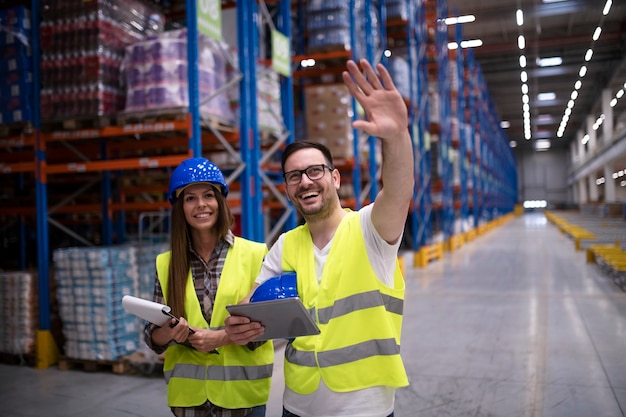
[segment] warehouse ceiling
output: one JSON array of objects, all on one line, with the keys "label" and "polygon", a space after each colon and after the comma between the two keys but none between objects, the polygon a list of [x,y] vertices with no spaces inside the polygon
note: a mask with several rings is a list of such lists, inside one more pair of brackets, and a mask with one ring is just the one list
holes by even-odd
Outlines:
[{"label": "warehouse ceiling", "polygon": [[[475,22],[462,24],[462,40],[481,39],[484,45],[472,49],[475,59],[480,65],[492,100],[501,120],[511,123],[505,131],[509,139],[517,146],[516,151],[535,148],[536,140],[545,139],[550,140],[552,149],[566,146],[575,139],[579,130],[585,127],[588,114],[597,120],[601,115],[600,99],[603,89],[609,89],[613,98],[626,83],[626,0],[613,1],[607,16],[602,16],[606,0],[568,0],[559,2],[540,0],[448,0],[448,16],[475,15]],[[525,54],[530,115],[531,139],[526,139],[524,126],[520,58],[521,53]],[[574,90],[578,93],[562,136],[556,136]],[[560,57],[563,62],[558,66],[540,67],[537,59]],[[626,95],[619,100],[614,108],[614,118],[626,114]],[[518,27],[516,20],[516,9],[523,10],[523,25]],[[543,93],[555,93],[554,99],[542,101],[537,98]],[[525,48],[522,52],[518,45],[518,35],[524,35]],[[595,42],[593,35],[599,25],[603,31]],[[591,60],[584,62],[588,49],[594,50]],[[588,70],[584,76],[578,75],[585,64]],[[579,79],[582,83],[577,91],[575,86]],[[601,136],[602,127],[596,133]]]}]

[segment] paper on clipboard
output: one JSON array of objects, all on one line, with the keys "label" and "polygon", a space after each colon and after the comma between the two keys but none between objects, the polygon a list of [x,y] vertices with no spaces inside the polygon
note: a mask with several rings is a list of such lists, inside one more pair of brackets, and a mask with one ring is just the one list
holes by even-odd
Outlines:
[{"label": "paper on clipboard", "polygon": [[161,326],[166,323],[171,319],[170,313],[171,309],[169,306],[129,295],[124,295],[122,299],[122,305],[126,311],[154,324]]},{"label": "paper on clipboard", "polygon": [[250,320],[260,322],[265,328],[265,333],[253,341],[263,341],[272,339],[289,338],[300,336],[314,335],[320,333],[319,328],[299,298],[286,298],[276,300],[252,302],[245,304],[230,305],[225,307],[231,315],[248,317]]}]

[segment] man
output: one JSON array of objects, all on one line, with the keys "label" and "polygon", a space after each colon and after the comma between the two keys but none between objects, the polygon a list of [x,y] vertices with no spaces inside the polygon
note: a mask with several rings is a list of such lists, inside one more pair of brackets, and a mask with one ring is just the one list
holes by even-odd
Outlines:
[{"label": "man", "polygon": [[[347,88],[364,109],[367,119],[355,121],[352,126],[380,139],[382,147],[382,181],[384,186],[373,203],[356,212],[342,208],[338,194],[340,175],[327,148],[320,144],[300,141],[287,145],[281,160],[288,197],[307,223],[281,235],[267,255],[255,286],[284,271],[296,271],[298,293],[304,304],[313,313],[321,331],[320,335],[296,337],[285,348],[285,390],[283,398],[283,416],[327,416],[378,417],[393,416],[395,389],[409,384],[400,355],[400,341],[404,284],[396,258],[413,190],[413,156],[406,105],[385,68],[378,64],[379,78],[370,64],[362,60],[362,73],[354,61],[349,61],[342,76]],[[262,326],[243,317],[228,317],[225,323],[226,331],[235,343],[244,344],[263,333]]]}]

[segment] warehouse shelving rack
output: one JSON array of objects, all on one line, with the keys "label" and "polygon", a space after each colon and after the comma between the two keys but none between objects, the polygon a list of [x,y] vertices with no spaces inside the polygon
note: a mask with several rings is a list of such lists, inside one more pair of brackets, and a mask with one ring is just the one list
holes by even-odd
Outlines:
[{"label": "warehouse shelving rack", "polygon": [[[453,109],[451,122],[452,136],[452,144],[455,154],[454,164],[457,167],[453,170],[454,220],[453,234],[446,243],[446,250],[453,251],[465,244],[465,229],[468,222],[469,198],[468,170],[469,166],[467,146],[469,137],[466,121],[467,95],[465,75],[465,56],[464,51],[460,46],[463,38],[461,25],[454,25],[453,41],[458,45],[457,49],[450,50],[450,60],[456,64],[452,67],[455,72],[453,76],[457,82],[451,84],[456,86],[456,91],[452,90]],[[458,178],[454,171],[458,169]]]},{"label": "warehouse shelving rack", "polygon": [[418,179],[416,183],[416,198],[417,208],[412,219],[414,223],[412,224],[414,248],[416,254],[415,265],[425,266],[433,254],[438,257],[442,256],[442,248],[438,245],[432,245],[433,231],[433,224],[432,220],[433,212],[432,192],[431,142],[429,113],[428,86],[427,18],[426,1],[422,0],[415,5],[415,35],[412,40],[415,44],[416,65],[410,66],[414,69],[415,91],[415,98],[417,118],[416,126],[417,132],[414,136],[418,138]]},{"label": "warehouse shelving rack", "polygon": [[[102,239],[99,244],[107,245],[120,242],[114,242],[113,212],[168,210],[170,204],[163,200],[143,203],[112,202],[111,173],[133,170],[150,171],[174,167],[187,157],[202,155],[206,142],[232,144],[238,140],[242,168],[229,177],[234,183],[232,188],[240,191],[240,199],[230,203],[241,207],[242,236],[263,242],[265,235],[262,206],[261,184],[267,177],[261,166],[277,148],[261,149],[260,134],[256,117],[256,66],[259,60],[257,27],[258,5],[247,2],[237,2],[239,60],[244,76],[240,85],[242,114],[238,131],[224,133],[209,124],[208,129],[203,129],[198,111],[197,76],[197,45],[196,0],[186,0],[186,10],[189,66],[190,108],[188,115],[182,119],[131,124],[73,131],[41,132],[39,96],[34,93],[33,106],[35,113],[33,134],[3,141],[2,146],[32,147],[32,160],[28,161],[28,152],[19,152],[27,160],[14,160],[2,164],[3,174],[33,175],[36,186],[36,213],[23,207],[9,207],[1,214],[12,215],[16,212],[36,215],[40,326],[37,336],[38,367],[44,368],[56,362],[58,352],[50,332],[50,307],[49,303],[50,249],[48,224],[53,224],[83,244],[95,245],[75,232],[50,218],[51,212],[75,212],[99,211],[102,218]],[[68,174],[75,178],[96,172],[103,176],[100,192],[101,205],[88,205],[48,208],[48,179]],[[39,91],[39,0],[31,0],[33,74],[35,91]],[[287,140],[293,129],[292,96],[291,77],[281,77],[283,119],[286,125],[286,132],[280,140]],[[274,2],[279,5],[279,29],[284,33],[289,33],[290,1]],[[161,147],[166,152],[146,157],[116,157],[122,149],[139,151]],[[57,154],[66,159],[68,152],[53,147],[60,143],[70,150],[72,161],[51,161],[49,157]],[[115,237],[124,239],[123,225],[117,224]],[[160,138],[147,143],[137,139],[153,135]],[[132,138],[124,143],[114,140],[119,138]],[[26,236],[21,236],[21,243],[25,248]],[[265,184],[264,188],[275,188],[274,184]],[[166,188],[157,189],[164,195]]]},{"label": "warehouse shelving rack", "polygon": [[[486,84],[482,75],[479,64],[473,63],[473,73],[470,77],[470,82],[473,86],[475,106],[475,123],[473,123],[476,157],[474,185],[474,212],[478,235],[488,229],[488,224],[505,215],[513,212],[517,199],[517,182],[516,163],[505,134],[500,126],[498,116],[487,90]],[[469,61],[473,62],[471,55]]]},{"label": "warehouse shelving rack", "polygon": [[429,119],[429,109],[427,85],[428,74],[426,7],[425,1],[416,2],[404,0],[400,4],[406,11],[406,19],[396,18],[387,20],[388,36],[397,46],[406,48],[406,55],[409,71],[409,95],[407,104],[409,113],[409,129],[412,139],[415,160],[414,167],[415,188],[411,206],[407,218],[407,227],[405,231],[405,241],[409,243],[414,255],[414,264],[419,265],[426,264],[433,255],[438,257],[442,255],[441,246],[429,246],[432,239],[432,219],[433,209],[431,188],[432,178],[431,173]]},{"label": "warehouse shelving rack", "polygon": [[470,49],[465,52],[465,62],[463,78],[465,87],[464,89],[466,98],[467,106],[465,114],[465,121],[466,125],[464,131],[466,141],[465,143],[466,147],[465,152],[467,165],[462,171],[465,175],[465,179],[472,187],[468,186],[467,192],[468,204],[468,218],[467,229],[464,233],[466,242],[472,241],[477,236],[479,201],[479,188],[477,182],[477,170],[479,154],[476,151],[476,144],[477,138],[476,129],[477,125],[476,120],[476,97],[475,74],[477,70],[474,62],[473,51]]},{"label": "warehouse shelving rack", "polygon": [[[436,76],[438,123],[431,120],[426,125],[426,146],[420,150],[418,194],[423,193],[417,201],[418,207],[415,217],[419,217],[420,225],[411,229],[419,251],[415,256],[415,266],[424,266],[431,260],[440,259],[444,250],[452,251],[485,231],[487,225],[511,212],[517,199],[515,162],[504,133],[500,127],[478,64],[474,60],[472,51],[459,49],[463,36],[458,24],[452,37],[443,23],[448,13],[446,0],[426,0],[425,5],[425,24],[429,26],[428,74]],[[456,63],[456,75],[458,79],[458,90],[451,89],[449,66]],[[428,135],[438,135],[437,148],[430,149]],[[453,156],[457,157],[459,184],[455,186]],[[459,47],[458,51],[448,52],[447,42],[454,39]],[[436,168],[433,164],[434,158],[438,158],[439,177],[431,179]],[[426,109],[434,103],[427,103]],[[421,233],[427,229],[431,233]],[[457,123],[451,123],[455,117]]]},{"label": "warehouse shelving rack", "polygon": [[439,158],[441,166],[441,217],[444,248],[449,249],[451,240],[454,234],[453,166],[451,161],[453,150],[451,122],[453,117],[451,108],[453,96],[450,68],[450,54],[448,49],[449,37],[448,29],[443,20],[448,16],[447,1],[443,0],[437,0],[436,5],[435,38],[436,55],[437,87],[439,99]]},{"label": "warehouse shelving rack", "polygon": [[[239,84],[242,112],[238,131],[224,132],[212,125],[202,130],[200,116],[195,110],[193,93],[191,110],[185,119],[69,132],[41,133],[38,97],[35,97],[34,133],[15,139],[26,150],[19,155],[33,154],[31,159],[18,158],[3,166],[4,174],[33,176],[36,187],[36,213],[37,235],[37,256],[39,260],[50,260],[49,230],[51,212],[98,211],[103,219],[102,244],[110,244],[125,234],[123,215],[114,224],[112,213],[169,209],[169,203],[163,201],[142,203],[125,201],[119,186],[111,188],[112,180],[104,180],[105,185],[100,192],[101,204],[48,209],[48,180],[68,174],[77,177],[93,173],[114,174],[119,172],[167,170],[189,156],[202,154],[206,145],[228,147],[240,157],[239,165],[228,177],[233,189],[240,192],[240,199],[234,203],[241,208],[242,235],[253,240],[268,240],[283,227],[292,228],[297,221],[290,205],[283,199],[272,205],[272,214],[277,210],[281,214],[274,218],[273,231],[265,224],[263,192],[269,190],[276,195],[281,194],[274,157],[277,150],[294,139],[294,80],[318,76],[338,69],[295,71],[292,77],[281,77],[281,95],[285,133],[270,146],[262,145],[256,115],[256,67],[262,59],[259,55],[259,35],[256,31],[261,3],[237,2],[237,14],[240,69],[244,76]],[[416,188],[410,213],[410,237],[416,256],[415,261],[432,259],[432,252],[440,254],[442,245],[433,243],[433,231],[439,219],[447,240],[453,235],[455,203],[451,164],[448,156],[453,144],[447,121],[450,114],[450,91],[440,88],[440,155],[445,166],[440,187],[444,196],[441,206],[432,203],[433,184],[432,178],[429,106],[426,84],[428,79],[428,55],[426,42],[428,18],[427,5],[432,5],[434,0],[415,2],[404,0],[409,11],[409,20],[400,24],[406,25],[406,40],[411,71],[410,126],[416,157],[415,172]],[[466,173],[473,186],[465,191],[461,187],[460,218],[465,218],[467,210],[472,210],[475,227],[512,210],[516,197],[515,163],[503,133],[497,127],[480,72],[469,51],[458,71],[468,71],[468,96],[464,97],[465,88],[460,88],[458,99],[467,101],[470,128],[459,132],[472,138],[459,144],[462,161],[467,161]],[[349,170],[356,197],[348,206],[358,208],[378,192],[375,140],[367,138],[371,159],[360,161],[359,139],[354,141],[354,161],[348,161],[342,168]],[[48,262],[39,261],[40,332],[38,338],[39,364],[44,367],[52,363],[53,342],[50,333],[49,281],[50,269]],[[437,66],[439,82],[447,86],[447,31],[442,27],[437,30]],[[159,137],[150,146],[156,145],[174,152],[143,157],[118,157],[124,152],[141,151],[146,144],[139,140],[122,142],[113,138],[139,138],[147,136]],[[276,27],[284,34],[291,34],[292,4],[287,0],[271,2],[278,14]],[[352,50],[322,53],[311,56],[317,60],[344,60],[354,56],[354,0],[350,0]],[[187,0],[186,16],[190,49],[195,42],[196,1]],[[38,0],[31,0],[33,15],[33,60],[38,56]],[[382,28],[386,26],[384,3],[367,0],[367,8],[377,8]],[[374,48],[372,38],[367,36],[367,59],[385,61]],[[67,163],[68,151],[55,146],[61,143],[71,149],[69,155],[82,150],[84,158]],[[447,12],[444,0],[436,0],[436,15],[443,18]],[[38,61],[33,62],[35,89],[39,86]],[[197,83],[197,72],[189,73],[190,89]],[[80,234],[60,224],[54,224],[79,238]],[[294,56],[295,65],[306,56]],[[301,17],[303,2],[299,0],[298,13]],[[28,213],[25,207],[19,207],[20,213]],[[106,156],[103,160],[97,161],[99,153]],[[466,141],[471,149],[462,149]],[[386,36],[381,36],[383,49]]]},{"label": "warehouse shelving rack", "polygon": [[474,61],[473,53],[470,49],[468,52],[468,78],[470,106],[470,131],[472,147],[471,154],[471,175],[473,187],[472,199],[473,201],[472,209],[474,230],[478,234],[481,223],[483,204],[484,200],[482,190],[483,186],[481,171],[481,145],[480,122],[479,116],[481,104],[479,87],[481,74],[480,65]]},{"label": "warehouse shelving rack", "polygon": [[[369,12],[375,10],[378,16],[385,16],[384,2],[364,1],[363,8],[366,12],[365,27],[366,38],[364,43],[365,51],[359,51],[356,40],[356,0],[349,0],[348,4],[349,22],[349,50],[331,49],[310,53],[303,49],[297,49],[293,61],[297,67],[293,77],[300,83],[294,86],[297,95],[307,82],[320,83],[320,79],[326,76],[338,77],[345,69],[345,62],[349,59],[356,60],[361,57],[371,62],[384,62],[382,48],[376,50],[372,36],[374,28]],[[379,190],[379,183],[380,173],[377,159],[376,139],[372,137],[364,138],[358,130],[352,128],[352,158],[335,158],[335,167],[343,174],[343,178],[349,177],[355,197],[341,199],[344,206],[356,209],[374,199]],[[300,27],[306,27],[304,20],[306,4],[303,0],[299,0],[297,6],[297,14]],[[308,59],[313,59],[318,64],[314,67],[304,68],[298,67],[301,62]],[[369,156],[367,160],[362,160],[361,153],[361,145],[366,142]],[[358,118],[358,110],[356,102],[353,98],[351,104],[354,119]],[[382,23],[377,30],[382,30],[381,41],[383,43],[384,29]],[[302,98],[300,111],[304,112],[306,104]],[[304,43],[298,43],[297,47],[304,48]]]}]

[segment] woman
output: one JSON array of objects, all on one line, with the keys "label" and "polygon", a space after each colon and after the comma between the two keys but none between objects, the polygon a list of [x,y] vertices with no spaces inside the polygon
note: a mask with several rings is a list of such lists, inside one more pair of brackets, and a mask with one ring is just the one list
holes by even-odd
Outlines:
[{"label": "woman", "polygon": [[[176,319],[161,327],[147,323],[145,330],[146,344],[157,353],[165,352],[164,373],[168,388],[168,403],[174,415],[181,417],[253,417],[264,416],[269,395],[274,355],[272,343],[256,342],[241,346],[232,343],[224,329],[224,321],[228,314],[224,306],[236,303],[248,294],[260,269],[263,258],[267,251],[266,245],[234,236],[230,229],[233,223],[233,217],[226,200],[229,189],[219,168],[206,158],[191,158],[182,162],[171,175],[168,196],[172,205],[171,226],[171,251],[158,255],[156,260],[157,274],[155,282],[154,301],[169,305]],[[258,324],[258,335],[264,332]]]}]

